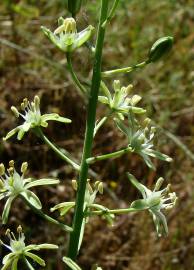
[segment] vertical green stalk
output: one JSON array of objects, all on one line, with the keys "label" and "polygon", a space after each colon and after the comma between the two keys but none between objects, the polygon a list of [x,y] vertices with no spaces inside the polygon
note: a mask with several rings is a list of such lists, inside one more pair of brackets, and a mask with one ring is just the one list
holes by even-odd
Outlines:
[{"label": "vertical green stalk", "polygon": [[109,0],[102,0],[101,4],[100,19],[98,29],[97,39],[96,46],[93,69],[93,73],[92,82],[87,111],[87,116],[85,138],[82,158],[81,167],[79,178],[77,195],[76,200],[76,205],[73,223],[73,231],[70,236],[68,255],[71,259],[75,260],[78,253],[78,248],[81,229],[82,224],[84,216],[84,200],[89,166],[86,161],[91,155],[92,146],[93,142],[93,137],[95,125],[96,114],[96,110],[101,79],[101,71],[102,53],[104,41],[105,32],[105,28],[102,27],[103,22],[107,19],[108,9],[108,4]]}]

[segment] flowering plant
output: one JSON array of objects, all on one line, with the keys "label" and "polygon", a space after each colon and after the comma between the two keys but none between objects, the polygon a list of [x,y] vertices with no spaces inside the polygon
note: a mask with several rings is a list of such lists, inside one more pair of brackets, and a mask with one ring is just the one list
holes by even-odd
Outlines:
[{"label": "flowering plant", "polygon": [[[47,221],[54,224],[70,235],[69,239],[67,256],[63,256],[63,261],[70,270],[82,270],[75,261],[81,247],[86,225],[91,216],[99,216],[105,219],[110,225],[114,224],[115,215],[128,214],[134,212],[148,211],[152,216],[158,236],[168,235],[168,228],[164,210],[173,208],[177,200],[176,192],[171,192],[168,184],[166,188],[160,190],[164,178],[159,178],[153,191],[138,181],[132,174],[128,173],[129,180],[140,192],[143,198],[131,202],[127,208],[110,209],[103,205],[96,203],[96,197],[98,193],[103,194],[103,183],[98,180],[91,184],[89,174],[95,177],[97,175],[89,166],[95,162],[112,158],[117,158],[126,153],[135,153],[141,156],[146,164],[151,169],[156,169],[150,157],[169,162],[173,161],[170,157],[156,150],[154,140],[156,129],[152,126],[149,118],[144,117],[146,110],[138,105],[142,97],[138,95],[130,95],[133,85],[122,86],[119,80],[113,80],[113,94],[103,79],[119,74],[127,73],[144,67],[149,63],[157,61],[171,50],[174,38],[164,37],[155,42],[149,51],[147,60],[134,66],[112,70],[102,72],[102,55],[106,29],[110,21],[115,15],[119,0],[114,0],[111,9],[109,0],[101,0],[101,6],[98,27],[96,33],[96,41],[94,46],[88,45],[88,41],[91,37],[95,29],[90,25],[80,32],[77,31],[77,24],[75,18],[81,7],[82,1],[78,0],[68,1],[68,8],[73,17],[65,19],[60,17],[58,21],[58,26],[54,32],[45,27],[42,27],[43,32],[54,45],[66,56],[68,69],[73,81],[84,97],[87,104],[87,110],[86,129],[81,162],[75,162],[74,158],[47,138],[43,131],[48,125],[48,121],[52,120],[64,123],[70,123],[71,119],[62,117],[55,113],[41,115],[40,109],[40,99],[36,95],[33,102],[29,102],[26,97],[20,106],[24,113],[20,113],[14,106],[10,108],[17,118],[21,116],[24,122],[9,132],[3,140],[7,140],[17,133],[17,137],[20,141],[26,132],[33,128],[36,135],[50,147],[59,158],[68,163],[80,174],[77,180],[72,180],[72,186],[76,194],[76,199],[69,202],[62,202],[52,207],[51,212],[58,210],[61,217],[72,211],[74,216],[70,226],[46,214],[41,210],[42,206],[40,201],[36,194],[29,189],[33,187],[58,184],[59,180],[46,178],[38,180],[25,177],[28,164],[24,162],[21,167],[21,174],[14,168],[14,162],[10,161],[7,173],[3,164],[0,164],[0,200],[6,199],[1,222],[7,223],[13,200],[20,196],[34,212]],[[37,255],[31,252],[44,248],[49,249],[56,249],[57,245],[46,244],[25,246],[23,230],[18,226],[19,239],[17,239],[8,229],[7,234],[10,239],[10,246],[3,243],[11,252],[3,258],[3,270],[9,269],[18,270],[18,260],[23,259],[30,270],[34,269],[30,262],[29,257],[43,267],[46,263]],[[116,123],[115,127],[127,137],[127,146],[115,152],[92,157],[92,147],[95,136],[101,127],[111,119]],[[90,90],[86,89],[75,73],[72,63],[72,53],[85,43],[90,49],[93,61],[93,70]],[[95,119],[98,101],[105,105],[109,112],[99,120]],[[103,270],[94,264],[91,270]],[[142,114],[144,118],[142,122],[139,118]]]}]

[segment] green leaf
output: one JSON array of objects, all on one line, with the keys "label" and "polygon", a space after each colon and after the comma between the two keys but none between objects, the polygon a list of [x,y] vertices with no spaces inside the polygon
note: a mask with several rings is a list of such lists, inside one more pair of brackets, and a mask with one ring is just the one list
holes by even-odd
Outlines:
[{"label": "green leaf", "polygon": [[4,209],[2,215],[2,223],[5,224],[7,223],[10,210],[12,202],[15,198],[16,197],[12,196],[8,198],[4,207]]},{"label": "green leaf", "polygon": [[25,188],[28,189],[32,187],[39,186],[48,185],[52,185],[59,184],[60,182],[59,180],[55,179],[39,179],[41,180],[36,180],[29,183],[25,185]]},{"label": "green leaf", "polygon": [[35,207],[35,208],[40,209],[42,208],[42,205],[38,197],[32,192],[28,190],[26,190],[21,193],[21,194],[29,203]]},{"label": "green leaf", "polygon": [[63,261],[64,261],[66,265],[70,267],[70,269],[75,270],[82,270],[76,263],[69,258],[67,257],[63,257]]},{"label": "green leaf", "polygon": [[27,252],[24,253],[24,255],[29,257],[40,265],[43,266],[45,266],[45,261],[43,259],[36,255],[32,253],[27,251]]}]

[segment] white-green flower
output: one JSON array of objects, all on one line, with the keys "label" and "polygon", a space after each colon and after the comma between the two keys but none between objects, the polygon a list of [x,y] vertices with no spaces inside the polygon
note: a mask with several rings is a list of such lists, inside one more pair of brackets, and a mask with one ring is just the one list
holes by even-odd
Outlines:
[{"label": "white-green flower", "polygon": [[[111,224],[113,223],[114,215],[109,213],[108,209],[105,207],[101,205],[95,203],[95,201],[98,191],[101,195],[103,192],[103,183],[99,181],[96,181],[93,186],[90,184],[90,180],[88,179],[86,187],[85,197],[84,204],[84,212],[85,216],[83,220],[80,236],[79,242],[79,246],[80,248],[83,237],[84,231],[85,226],[88,221],[92,211],[92,209],[103,211],[103,218],[105,218],[108,223]],[[52,208],[51,207],[51,211],[59,210],[61,216],[62,216],[66,215],[69,210],[75,207],[75,202],[65,202],[58,204]],[[73,188],[77,191],[78,185],[76,180],[72,180],[72,184]]]},{"label": "white-green flower", "polygon": [[24,123],[18,126],[9,132],[8,133],[4,138],[4,141],[8,139],[17,133],[18,133],[17,138],[19,140],[21,140],[26,132],[27,132],[31,129],[38,127],[47,127],[48,125],[48,121],[56,121],[64,123],[71,123],[70,119],[59,116],[57,113],[45,114],[41,115],[40,108],[40,100],[38,96],[35,96],[33,102],[29,102],[26,97],[21,104],[21,108],[24,112],[25,113],[20,113],[17,109],[16,107],[12,106],[11,109],[14,114],[17,118],[21,116],[23,118],[24,122]]},{"label": "white-green flower", "polygon": [[93,32],[94,28],[90,25],[82,31],[81,32],[77,32],[76,22],[73,18],[69,18],[63,19],[65,18],[60,17],[58,21],[58,27],[54,32],[54,33],[47,28],[43,26],[41,28],[44,33],[54,45],[64,52],[72,52],[76,49],[83,45],[83,44],[89,40]]},{"label": "white-green flower", "polygon": [[10,243],[9,245],[8,245],[4,243],[0,240],[0,244],[3,245],[10,250],[10,253],[8,254],[4,257],[2,262],[3,266],[1,270],[11,269],[10,268],[13,270],[17,270],[18,268],[18,262],[20,259],[25,261],[26,264],[30,270],[35,270],[33,266],[31,265],[30,261],[32,260],[44,267],[45,265],[45,261],[37,255],[31,252],[32,251],[38,251],[42,249],[57,249],[58,247],[57,245],[49,244],[44,244],[36,245],[34,244],[30,245],[26,245],[25,242],[25,237],[21,226],[20,226],[16,229],[19,235],[17,239],[14,234],[8,229],[5,234],[9,237]]},{"label": "white-green flower", "polygon": [[156,183],[155,187],[153,191],[149,189],[145,186],[139,182],[137,180],[133,175],[129,174],[128,173],[128,177],[132,184],[141,192],[143,199],[140,199],[133,202],[130,207],[135,209],[140,210],[148,209],[151,214],[152,214],[153,220],[155,224],[156,230],[159,237],[164,235],[164,236],[168,234],[168,228],[166,218],[162,211],[162,210],[169,209],[173,208],[175,206],[177,199],[176,193],[174,192],[170,193],[170,185],[167,185],[167,187],[161,190],[160,189],[162,185],[164,180],[163,178],[159,178]]},{"label": "white-green flower", "polygon": [[28,165],[27,162],[22,163],[21,170],[21,175],[18,173],[14,167],[14,162],[10,160],[9,164],[10,166],[6,172],[3,164],[0,164],[0,200],[6,199],[6,201],[2,215],[2,220],[3,224],[6,224],[7,222],[11,206],[14,199],[20,195],[26,200],[29,204],[38,209],[41,209],[42,207],[41,203],[38,197],[32,191],[28,190],[33,187],[47,185],[54,185],[59,183],[59,180],[53,179],[46,179],[34,180],[31,178],[25,178],[25,173],[27,169]]},{"label": "white-green flower", "polygon": [[114,94],[112,95],[111,93],[104,83],[101,83],[101,89],[104,95],[98,97],[98,100],[102,103],[106,104],[111,112],[115,118],[120,118],[118,119],[124,120],[124,116],[128,115],[129,111],[131,111],[136,114],[141,114],[146,112],[145,110],[141,108],[136,106],[142,98],[138,95],[134,95],[130,97],[129,96],[131,90],[133,86],[131,85],[130,85],[126,87],[121,87],[120,81],[116,80],[115,80],[113,84]]},{"label": "white-green flower", "polygon": [[132,152],[134,152],[140,155],[144,160],[148,167],[152,168],[150,169],[155,169],[155,167],[150,158],[151,157],[157,158],[165,161],[170,162],[173,160],[170,157],[153,149],[154,145],[153,142],[156,128],[150,125],[150,119],[146,118],[141,126],[138,121],[135,118],[134,113],[130,112],[129,111],[128,118],[128,123],[127,127],[121,120],[115,120],[119,128],[127,137],[129,145],[132,149]]},{"label": "white-green flower", "polygon": [[[96,181],[92,188],[91,183],[90,185],[90,181],[88,178],[85,195],[84,210],[88,209],[88,208],[92,207],[95,201],[97,193],[100,192],[101,195],[103,192],[103,183],[99,181]],[[75,202],[64,202],[59,204],[58,204],[51,208],[51,212],[58,210],[60,211],[60,215],[63,216],[71,209],[75,207]],[[73,189],[77,191],[77,180],[72,180],[72,183]]]}]

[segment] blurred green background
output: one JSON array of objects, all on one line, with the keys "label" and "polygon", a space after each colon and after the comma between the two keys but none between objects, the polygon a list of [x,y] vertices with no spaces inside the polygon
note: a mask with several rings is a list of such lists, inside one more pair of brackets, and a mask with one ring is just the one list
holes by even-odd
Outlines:
[{"label": "blurred green background", "polygon": [[[162,176],[171,183],[179,198],[177,205],[168,215],[169,235],[166,239],[157,239],[151,217],[146,213],[127,216],[121,216],[117,219],[114,227],[108,227],[105,222],[97,218],[93,218],[87,227],[82,249],[79,258],[80,266],[87,270],[92,263],[97,263],[107,270],[140,270],[189,270],[194,269],[194,186],[193,176],[194,168],[194,66],[194,0],[121,0],[116,16],[108,27],[103,58],[103,70],[128,66],[144,60],[151,45],[160,37],[169,35],[174,36],[175,42],[173,50],[167,58],[157,63],[127,75],[119,75],[113,79],[119,79],[125,84],[134,84],[134,94],[139,94],[143,97],[141,105],[147,109],[148,115],[158,125],[157,148],[174,158],[174,162],[170,164],[155,160],[156,171],[150,171],[138,156],[126,155],[119,159],[96,163],[92,168],[105,183],[105,194],[97,199],[109,208],[126,206],[139,195],[128,182],[125,172],[129,171],[148,186],[152,186],[158,177]],[[57,112],[73,120],[72,125],[51,124],[45,132],[55,143],[72,153],[76,160],[80,160],[84,134],[86,110],[84,99],[78,93],[67,70],[65,56],[54,48],[40,31],[40,26],[44,25],[52,29],[56,29],[58,16],[69,16],[66,7],[66,1],[59,0],[39,1],[16,1],[1,1],[0,6],[0,122],[0,138],[17,125],[10,109],[11,105],[18,106],[24,97],[32,98],[37,93],[42,99],[42,112]],[[29,161],[29,174],[35,177],[52,176],[61,178],[61,183],[58,187],[40,188],[38,193],[44,206],[44,211],[49,213],[49,208],[59,202],[72,200],[75,195],[71,187],[71,179],[77,176],[70,166],[58,159],[49,148],[31,133],[26,135],[22,143],[14,139],[0,144],[0,161],[6,164],[12,159],[16,159],[16,166],[20,166],[22,161]],[[21,201],[17,199],[11,212],[9,226],[15,231],[18,224],[22,224],[26,233],[27,242],[36,243],[47,242],[60,244],[57,256],[52,253],[44,253],[47,263],[46,269],[65,269],[61,259],[67,249],[67,236],[62,234],[60,230],[35,216]],[[110,121],[100,131],[95,140],[93,153],[107,153],[120,148],[125,145],[125,140]],[[87,48],[83,47],[74,53],[73,64],[81,81],[87,85],[91,77],[92,65],[91,56]],[[78,17],[78,28],[82,29],[89,24],[96,26],[100,1],[86,1]],[[102,116],[104,112],[103,106],[98,107],[97,118]],[[1,231],[2,238],[7,226],[2,226]],[[72,217],[67,216],[64,221],[70,223]],[[111,87],[112,79],[108,79],[107,84]],[[6,251],[2,248],[1,252],[2,256]],[[2,200],[0,206],[0,212],[3,206]]]}]

